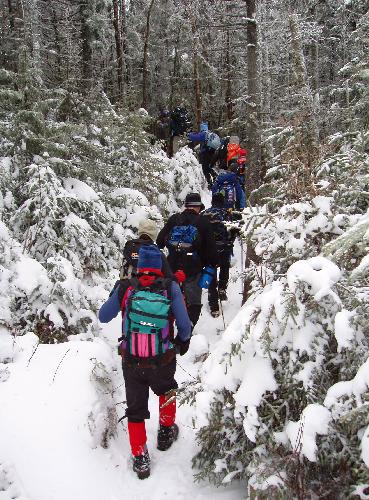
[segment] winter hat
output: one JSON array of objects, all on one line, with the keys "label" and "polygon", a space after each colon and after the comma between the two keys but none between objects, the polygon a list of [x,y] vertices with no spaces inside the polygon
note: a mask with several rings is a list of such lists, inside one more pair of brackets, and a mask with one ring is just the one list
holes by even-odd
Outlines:
[{"label": "winter hat", "polygon": [[143,269],[156,269],[161,270],[162,264],[162,256],[159,248],[154,245],[144,245],[140,247],[137,268],[138,270]]},{"label": "winter hat", "polygon": [[240,140],[238,136],[230,136],[229,140],[229,144],[238,144],[239,146]]},{"label": "winter hat", "polygon": [[155,241],[158,234],[158,229],[155,221],[153,221],[149,219],[142,219],[139,224],[138,229],[138,235],[140,236],[144,235],[144,234],[148,236],[154,241]]},{"label": "winter hat", "polygon": [[200,125],[200,132],[205,132],[209,130],[208,123],[206,122],[201,122]]},{"label": "winter hat", "polygon": [[201,207],[202,203],[201,198],[199,193],[188,193],[185,199],[185,206],[188,207]]},{"label": "winter hat", "polygon": [[225,199],[223,193],[219,192],[217,192],[212,195],[212,204],[213,206],[222,207],[224,206],[224,203]]}]

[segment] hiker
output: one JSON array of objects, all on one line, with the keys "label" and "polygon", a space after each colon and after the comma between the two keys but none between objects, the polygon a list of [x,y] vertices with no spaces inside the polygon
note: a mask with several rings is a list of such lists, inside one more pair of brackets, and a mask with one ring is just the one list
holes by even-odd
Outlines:
[{"label": "hiker", "polygon": [[159,112],[159,115],[154,125],[154,134],[157,140],[162,142],[162,149],[166,152],[168,152],[170,137],[170,112],[166,109],[161,108]]},{"label": "hiker", "polygon": [[214,153],[211,159],[210,164],[210,168],[212,168],[213,169],[216,164],[218,164],[218,168],[221,169],[225,169],[226,171],[227,165],[227,161],[228,145],[230,137],[228,136],[227,136],[220,139],[221,142],[220,145]]},{"label": "hiker", "polygon": [[243,190],[237,177],[238,165],[231,162],[229,165],[227,170],[221,170],[212,187],[212,193],[214,194],[218,192],[222,193],[224,197],[224,207],[231,210],[236,209],[241,210],[245,208],[246,200],[245,192]]},{"label": "hiker", "polygon": [[203,173],[210,189],[213,182],[215,180],[216,174],[211,165],[212,160],[215,152],[220,147],[221,143],[219,136],[215,133],[210,131],[207,121],[200,124],[200,130],[198,133],[190,132],[187,136],[189,141],[196,142],[200,143],[199,162],[202,167]]},{"label": "hiker", "polygon": [[[128,279],[136,275],[139,249],[144,245],[154,245],[158,232],[158,228],[155,221],[148,219],[143,219],[139,222],[138,231],[138,238],[129,240],[126,243],[123,250],[123,258],[120,273],[120,279]],[[165,255],[161,251],[162,259],[162,264],[161,268],[165,277],[173,278],[173,274],[171,270]]]},{"label": "hiker", "polygon": [[219,306],[219,300],[223,301],[227,300],[227,290],[231,257],[233,250],[233,245],[237,232],[233,229],[228,232],[225,222],[242,219],[242,217],[239,213],[234,215],[225,208],[225,199],[222,193],[218,192],[212,195],[211,207],[201,212],[202,216],[207,218],[212,226],[215,238],[218,257],[219,273],[219,280],[216,272],[210,285],[208,291],[208,299],[211,315],[216,318],[220,315]]},{"label": "hiker", "polygon": [[172,111],[170,115],[170,138],[169,155],[170,159],[174,154],[176,154],[179,148],[179,143],[180,139],[192,125],[187,109],[183,106],[179,106]]},{"label": "hiker", "polygon": [[[176,350],[181,356],[186,353],[189,347],[191,335],[191,325],[179,285],[170,279],[165,279],[161,270],[162,258],[160,250],[154,245],[144,245],[139,250],[137,278],[122,280],[117,282],[108,299],[99,310],[99,320],[104,323],[111,321],[121,310],[122,314],[122,335],[119,350],[122,357],[122,367],[126,392],[128,432],[133,462],[133,470],[141,480],[150,476],[150,458],[147,447],[145,420],[151,417],[148,408],[149,388],[159,397],[159,427],[157,437],[157,448],[162,451],[168,450],[178,437],[179,429],[175,422],[176,412],[175,390],[179,387],[174,377],[176,369]],[[174,339],[174,319],[177,327],[177,335]]]},{"label": "hiker", "polygon": [[201,276],[202,271],[208,266],[215,268],[217,264],[217,255],[214,236],[211,226],[207,219],[203,217],[199,214],[202,206],[201,198],[198,193],[190,193],[186,196],[185,203],[185,211],[171,216],[157,237],[157,245],[161,248],[167,247],[169,252],[168,259],[169,264],[173,272],[180,270],[184,271],[186,278],[182,285],[185,297],[188,313],[194,328],[200,316],[202,305],[201,301],[202,289],[198,282]]}]

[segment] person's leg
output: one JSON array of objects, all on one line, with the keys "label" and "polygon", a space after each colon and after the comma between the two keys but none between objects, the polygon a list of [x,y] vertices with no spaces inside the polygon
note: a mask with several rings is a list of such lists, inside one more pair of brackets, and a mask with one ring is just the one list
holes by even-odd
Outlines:
[{"label": "person's leg", "polygon": [[210,285],[208,291],[208,299],[209,305],[211,312],[219,312],[218,293],[218,289],[217,270]]},{"label": "person's leg", "polygon": [[219,257],[220,266],[219,277],[219,289],[223,289],[226,290],[228,285],[229,278],[230,262],[230,253],[228,252]]},{"label": "person's leg", "polygon": [[230,261],[231,256],[229,252],[228,252],[220,256],[219,257],[220,269],[219,273],[219,277],[218,294],[221,301],[227,300],[227,288],[229,279]]},{"label": "person's leg", "polygon": [[151,416],[148,409],[149,385],[146,379],[144,370],[134,367],[130,367],[123,363],[123,372],[126,391],[126,398],[127,404],[126,415],[128,419],[128,430],[132,453],[133,456],[141,455],[146,450],[146,433],[144,420]]},{"label": "person's leg", "polygon": [[162,451],[167,450],[178,437],[178,427],[175,423],[176,411],[176,390],[178,387],[177,383],[174,377],[176,369],[176,361],[174,358],[173,361],[163,366],[153,369],[150,379],[150,386],[154,393],[159,396],[159,426],[157,440],[157,448]]},{"label": "person's leg", "polygon": [[193,326],[194,327],[198,321],[201,311],[202,306],[201,302],[202,290],[198,283],[201,274],[199,273],[195,275],[188,277],[183,284],[184,291],[188,314]]}]

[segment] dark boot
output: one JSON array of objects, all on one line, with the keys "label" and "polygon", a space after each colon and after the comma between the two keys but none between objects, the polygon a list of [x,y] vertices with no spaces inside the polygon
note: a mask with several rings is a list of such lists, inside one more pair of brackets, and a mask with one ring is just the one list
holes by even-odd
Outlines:
[{"label": "dark boot", "polygon": [[160,425],[158,432],[157,441],[157,448],[161,451],[165,451],[169,449],[173,443],[178,438],[179,430],[177,424],[174,423],[173,425],[168,427]]},{"label": "dark boot", "polygon": [[135,456],[133,456],[133,470],[137,475],[139,479],[144,479],[149,477],[150,475],[150,457],[148,451],[146,450],[143,454]]}]

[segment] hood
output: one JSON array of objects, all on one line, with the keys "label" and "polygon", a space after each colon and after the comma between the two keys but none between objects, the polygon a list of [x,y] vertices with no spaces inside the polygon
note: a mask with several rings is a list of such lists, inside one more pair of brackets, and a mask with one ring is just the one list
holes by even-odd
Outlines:
[{"label": "hood", "polygon": [[201,123],[200,124],[200,132],[205,132],[209,130],[208,124],[207,122],[203,122]]}]

